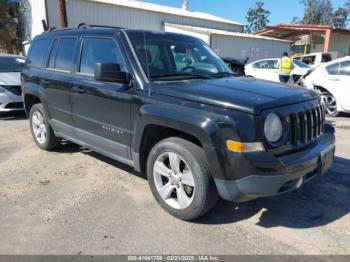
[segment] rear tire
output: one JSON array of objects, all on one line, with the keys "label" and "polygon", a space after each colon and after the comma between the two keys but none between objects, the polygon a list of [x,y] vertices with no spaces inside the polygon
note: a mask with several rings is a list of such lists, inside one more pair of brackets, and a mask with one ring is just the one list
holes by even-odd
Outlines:
[{"label": "rear tire", "polygon": [[186,140],[174,137],[160,141],[154,146],[149,154],[147,164],[147,171],[148,181],[152,192],[155,198],[162,208],[170,214],[182,220],[193,220],[203,215],[215,206],[218,199],[218,194],[210,173],[208,162],[202,149],[198,146]]},{"label": "rear tire", "polygon": [[48,121],[48,117],[46,112],[41,103],[32,106],[29,116],[30,123],[30,127],[33,138],[38,147],[44,150],[49,151],[55,148],[60,144],[61,140],[60,138],[56,137]]},{"label": "rear tire", "polygon": [[322,93],[323,96],[325,100],[326,106],[326,115],[331,117],[335,117],[339,115],[340,112],[338,111],[337,107],[337,103],[335,98],[332,94],[327,91],[323,90]]}]

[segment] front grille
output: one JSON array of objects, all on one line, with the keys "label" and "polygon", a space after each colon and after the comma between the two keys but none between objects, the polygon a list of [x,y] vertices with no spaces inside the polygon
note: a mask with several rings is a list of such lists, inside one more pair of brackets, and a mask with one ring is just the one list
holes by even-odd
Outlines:
[{"label": "front grille", "polygon": [[22,102],[11,102],[13,103],[8,103],[5,108],[8,109],[20,109],[24,107]]},{"label": "front grille", "polygon": [[16,95],[20,96],[22,92],[21,90],[21,86],[3,86],[4,88]]},{"label": "front grille", "polygon": [[290,123],[290,135],[289,140],[292,145],[296,145],[305,144],[311,142],[317,138],[322,134],[325,121],[325,117],[324,106],[319,105],[311,109],[304,111],[290,114],[287,121]]}]

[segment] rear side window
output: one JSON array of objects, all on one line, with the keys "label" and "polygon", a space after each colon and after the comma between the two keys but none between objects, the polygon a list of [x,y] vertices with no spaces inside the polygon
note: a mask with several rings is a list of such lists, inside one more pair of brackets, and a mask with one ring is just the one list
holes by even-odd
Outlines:
[{"label": "rear side window", "polygon": [[125,61],[122,55],[121,51],[119,47],[114,40],[110,39],[98,38],[86,38],[84,42],[82,51],[81,55],[80,70],[81,73],[89,75],[93,75],[96,62],[97,63],[115,63],[119,64],[122,71],[127,71],[125,64]]},{"label": "rear side window", "polygon": [[275,60],[262,60],[264,61],[260,61],[254,64],[253,65],[254,68],[265,69],[276,69],[277,67],[277,62],[279,61]]},{"label": "rear side window", "polygon": [[339,71],[339,75],[341,75],[350,76],[350,61],[345,61],[340,63]]},{"label": "rear side window", "polygon": [[328,62],[332,61],[332,58],[331,54],[322,54],[322,61],[320,62]]},{"label": "rear side window", "polygon": [[315,64],[315,60],[316,56],[306,56],[302,58],[302,62],[304,62],[304,63],[309,65],[313,65]]},{"label": "rear side window", "polygon": [[77,40],[74,38],[63,38],[61,39],[55,39],[51,50],[48,67],[50,68],[67,71],[72,71],[74,52]]},{"label": "rear side window", "polygon": [[329,75],[338,75],[339,69],[339,65],[340,65],[339,63],[335,63],[335,64],[330,65],[326,67],[326,71],[327,71]]},{"label": "rear side window", "polygon": [[32,43],[31,49],[28,56],[28,64],[35,67],[42,67],[44,64],[46,58],[46,54],[48,49],[49,39],[38,39]]}]

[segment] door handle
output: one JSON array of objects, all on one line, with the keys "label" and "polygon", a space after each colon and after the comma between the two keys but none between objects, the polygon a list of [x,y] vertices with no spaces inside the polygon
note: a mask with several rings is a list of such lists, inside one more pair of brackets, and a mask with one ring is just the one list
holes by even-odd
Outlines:
[{"label": "door handle", "polygon": [[330,81],[340,81],[340,79],[334,78],[329,78]]},{"label": "door handle", "polygon": [[86,93],[86,90],[84,88],[76,86],[75,85],[72,89],[72,92],[80,94]]}]

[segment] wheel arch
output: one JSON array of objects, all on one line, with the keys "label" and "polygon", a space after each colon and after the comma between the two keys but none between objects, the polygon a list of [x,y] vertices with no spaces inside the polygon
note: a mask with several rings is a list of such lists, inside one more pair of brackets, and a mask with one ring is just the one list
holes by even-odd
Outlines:
[{"label": "wheel arch", "polygon": [[39,85],[32,83],[26,83],[24,87],[23,88],[23,97],[24,107],[27,115],[29,115],[30,110],[33,105],[38,103],[42,103],[44,108],[48,114],[48,111],[49,113],[46,103],[46,99],[45,90]]},{"label": "wheel arch", "polygon": [[173,108],[165,108],[155,105],[146,105],[141,110],[134,129],[134,138],[132,144],[132,152],[136,170],[141,171],[145,171],[145,165],[149,152],[155,144],[164,139],[170,137],[179,137],[187,140],[201,147],[204,151],[207,159],[210,159],[211,165],[211,172],[220,176],[222,172],[215,146],[219,143],[223,143],[219,134],[219,128],[214,121],[202,116],[192,114],[187,111],[174,110]]}]

